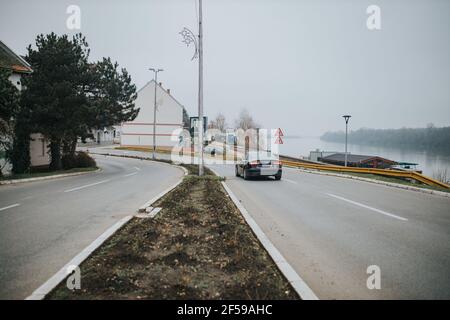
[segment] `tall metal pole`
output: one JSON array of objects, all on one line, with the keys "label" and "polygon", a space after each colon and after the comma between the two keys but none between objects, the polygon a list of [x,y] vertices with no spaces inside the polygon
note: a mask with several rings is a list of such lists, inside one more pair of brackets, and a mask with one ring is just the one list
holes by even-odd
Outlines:
[{"label": "tall metal pole", "polygon": [[352,116],[348,115],[344,115],[343,118],[345,119],[346,125],[345,142],[345,167],[347,167],[348,154],[347,150],[348,134],[348,124],[349,118]]},{"label": "tall metal pole", "polygon": [[153,142],[152,155],[152,159],[155,159],[156,147],[156,120],[157,100],[157,88],[158,84],[157,80],[158,72],[163,71],[163,69],[158,69],[152,68],[148,70],[150,70],[153,71],[155,75],[154,76],[155,85],[154,96],[153,125]]},{"label": "tall metal pole", "polygon": [[203,128],[204,128],[203,121],[203,39],[202,16],[202,0],[199,0],[199,33],[198,37],[199,37],[198,45],[199,65],[199,80],[198,97],[198,101],[199,133],[198,137],[199,141],[199,176],[202,176],[204,174],[203,161],[203,133],[204,135]]},{"label": "tall metal pole", "polygon": [[199,60],[199,66],[198,89],[198,119],[197,123],[198,127],[198,140],[199,148],[198,146],[199,160],[199,176],[202,176],[204,173],[204,168],[203,141],[204,133],[203,126],[204,128],[203,109],[203,39],[202,16],[202,0],[199,0],[198,31],[198,38],[192,31],[185,27],[180,33],[183,38],[183,42],[188,46],[193,43],[195,47],[195,52],[191,60],[198,58]]},{"label": "tall metal pole", "polygon": [[347,149],[348,133],[348,123],[346,120],[346,129],[345,144],[345,167],[347,167],[347,163],[348,157]]}]

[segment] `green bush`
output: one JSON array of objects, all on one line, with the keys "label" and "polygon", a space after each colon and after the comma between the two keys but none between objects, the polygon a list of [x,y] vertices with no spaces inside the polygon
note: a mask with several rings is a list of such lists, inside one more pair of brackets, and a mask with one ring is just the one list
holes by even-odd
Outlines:
[{"label": "green bush", "polygon": [[96,163],[94,159],[85,152],[77,152],[73,155],[67,154],[63,156],[61,160],[62,162],[63,169],[68,170],[68,169],[77,168],[81,168],[96,167]]},{"label": "green bush", "polygon": [[76,167],[76,154],[72,155],[73,154],[66,154],[62,156],[61,160],[62,168],[66,170],[71,169]]},{"label": "green bush", "polygon": [[94,159],[85,152],[77,152],[76,155],[77,155],[76,160],[77,167],[82,168],[92,167],[96,167],[96,163]]}]

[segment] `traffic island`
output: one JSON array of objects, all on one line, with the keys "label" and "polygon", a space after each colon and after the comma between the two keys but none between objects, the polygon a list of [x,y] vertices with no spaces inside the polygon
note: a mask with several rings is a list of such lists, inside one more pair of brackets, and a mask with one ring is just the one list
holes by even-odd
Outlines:
[{"label": "traffic island", "polygon": [[74,168],[66,170],[47,171],[32,173],[17,174],[8,176],[4,176],[0,177],[0,185],[6,185],[20,183],[30,182],[55,179],[86,174],[99,171],[101,169],[94,165],[94,167],[78,168]]},{"label": "traffic island", "polygon": [[146,219],[134,218],[119,230],[80,265],[81,289],[68,290],[66,281],[62,281],[45,299],[299,299],[299,297],[255,236],[232,201],[221,185],[222,178],[212,175],[201,177],[190,175],[186,176],[181,184],[151,206],[162,208],[155,217]]}]

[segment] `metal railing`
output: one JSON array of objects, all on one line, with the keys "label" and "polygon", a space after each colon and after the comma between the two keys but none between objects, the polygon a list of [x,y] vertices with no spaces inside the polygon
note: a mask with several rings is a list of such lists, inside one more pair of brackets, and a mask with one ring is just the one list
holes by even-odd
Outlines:
[{"label": "metal railing", "polygon": [[416,172],[410,171],[392,170],[386,169],[368,168],[350,167],[346,167],[334,165],[330,165],[314,164],[301,162],[282,160],[282,164],[289,166],[328,171],[347,172],[359,173],[372,174],[392,177],[413,179],[417,181],[421,182],[427,185],[432,186],[444,188],[450,188],[450,186],[444,183],[439,181]]}]

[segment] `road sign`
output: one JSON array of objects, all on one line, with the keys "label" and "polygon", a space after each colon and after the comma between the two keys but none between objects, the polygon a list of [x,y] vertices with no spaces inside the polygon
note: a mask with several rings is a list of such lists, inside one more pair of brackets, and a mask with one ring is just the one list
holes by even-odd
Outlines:
[{"label": "road sign", "polygon": [[284,135],[281,129],[282,128],[278,128],[275,134],[276,140],[275,139],[275,144],[283,144],[283,142],[282,138]]},{"label": "road sign", "polygon": [[[193,138],[194,136],[194,132],[195,134],[197,130],[198,132],[198,119],[200,119],[196,116],[194,117],[190,117],[190,133]],[[206,132],[208,119],[205,115],[203,118],[203,131]]]},{"label": "road sign", "polygon": [[282,130],[280,129],[282,128],[278,128],[276,133],[275,136],[279,137],[283,137],[284,135]]}]

